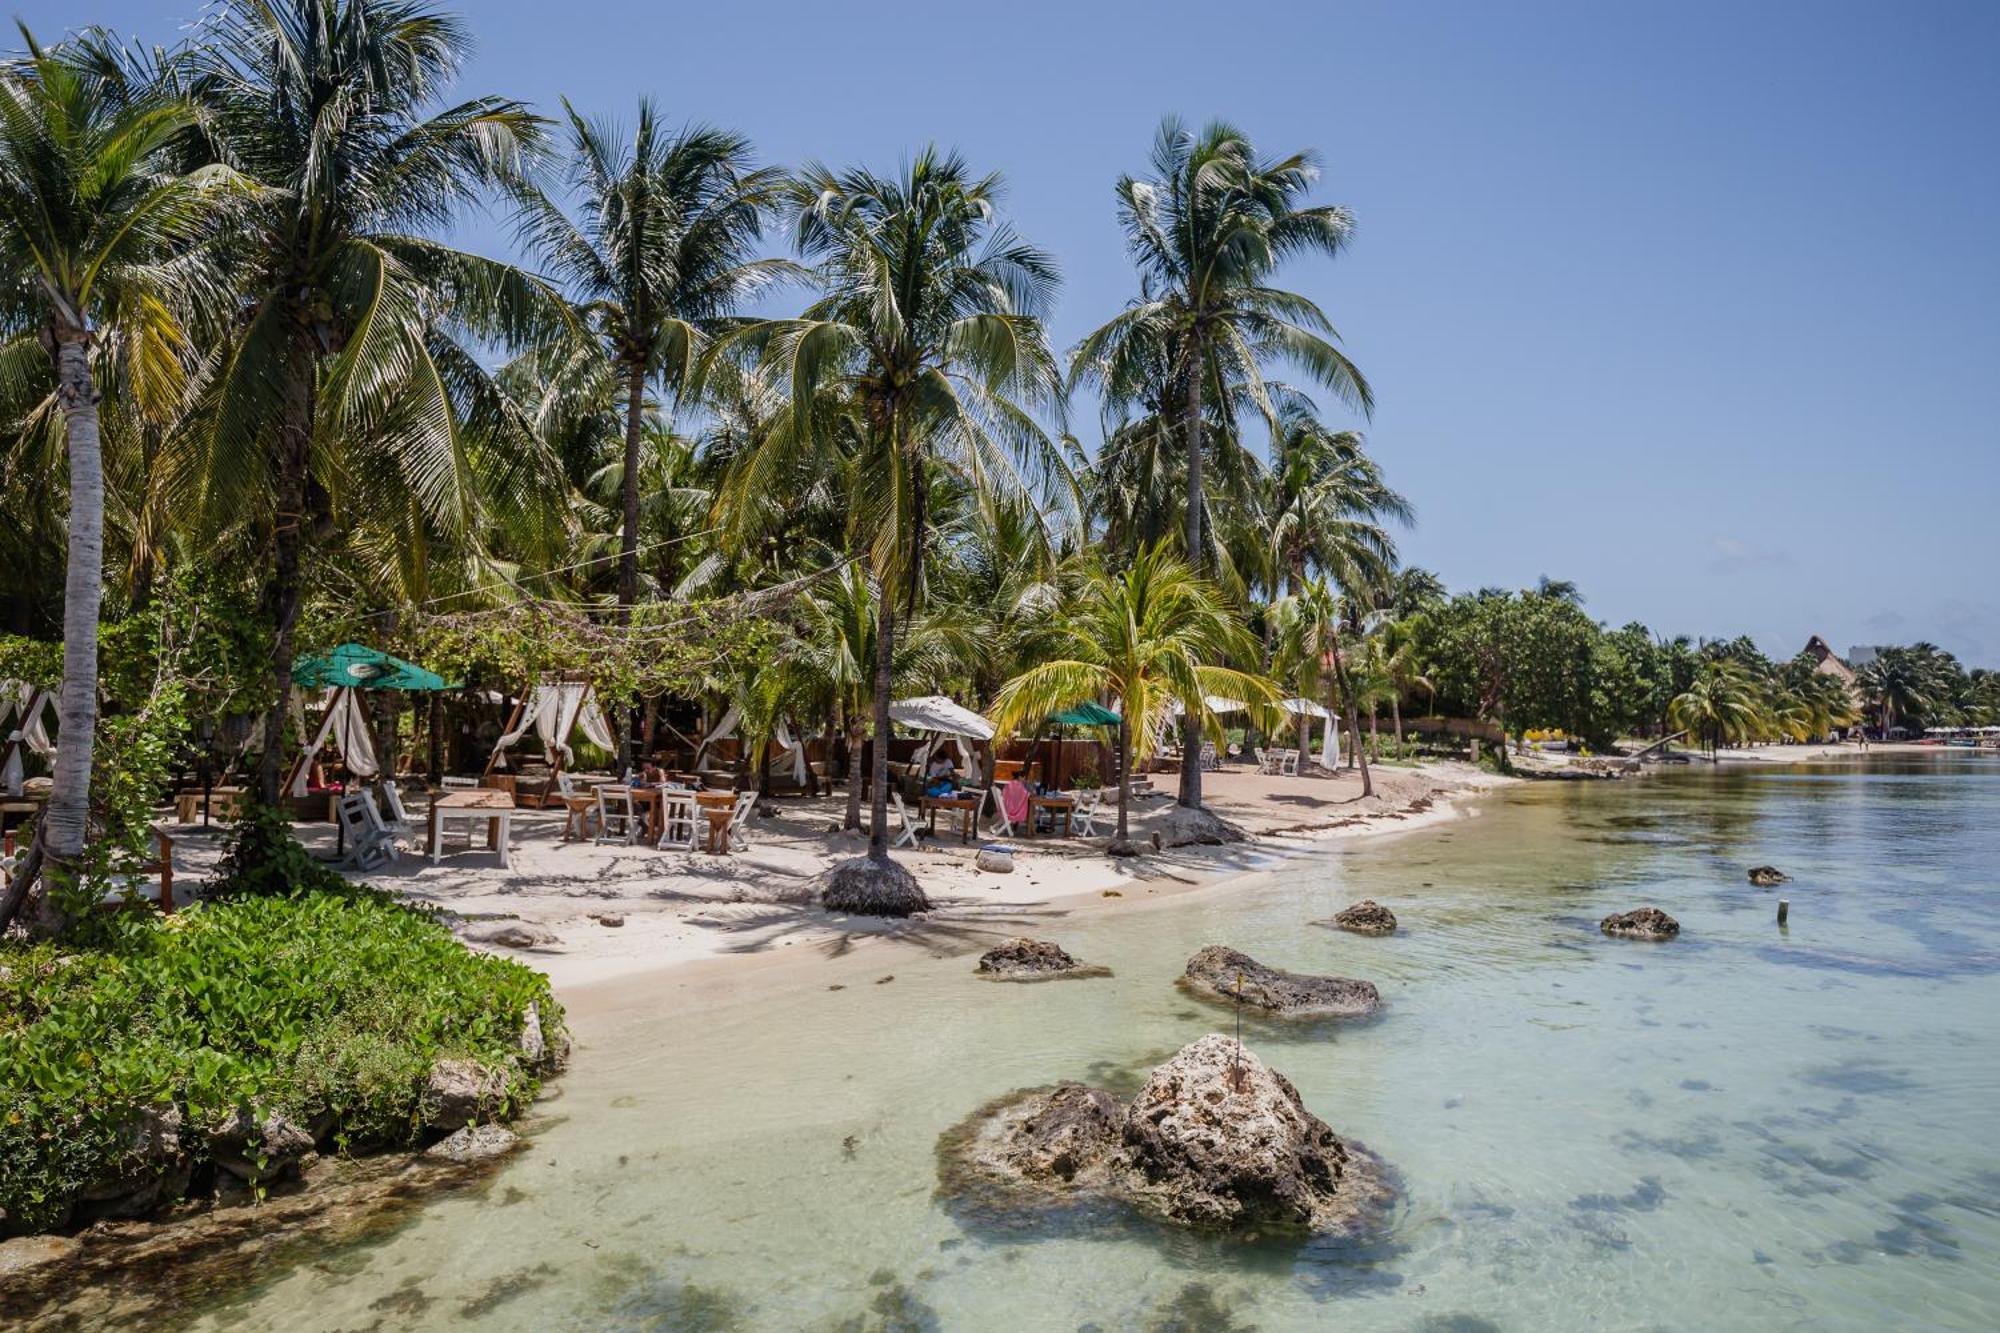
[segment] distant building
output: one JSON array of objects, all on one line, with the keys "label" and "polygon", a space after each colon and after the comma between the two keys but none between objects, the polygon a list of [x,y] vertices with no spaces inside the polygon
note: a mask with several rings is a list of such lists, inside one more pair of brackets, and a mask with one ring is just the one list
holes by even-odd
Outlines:
[{"label": "distant building", "polygon": [[[1822,637],[1815,634],[1810,637],[1801,653],[1814,659],[1816,673],[1828,675],[1840,680],[1847,688],[1851,699],[1857,706],[1862,702],[1855,667],[1860,662],[1852,655],[1865,650],[1851,650],[1850,659],[1844,660],[1836,654]],[[1874,655],[1874,649],[1867,649],[1870,661]]]}]

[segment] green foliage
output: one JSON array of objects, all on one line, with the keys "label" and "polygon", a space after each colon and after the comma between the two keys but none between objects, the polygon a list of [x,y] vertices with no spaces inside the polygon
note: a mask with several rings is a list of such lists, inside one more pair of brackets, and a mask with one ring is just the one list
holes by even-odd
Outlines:
[{"label": "green foliage", "polygon": [[[469,952],[435,921],[372,892],[304,893],[203,904],[170,917],[121,913],[102,947],[83,950],[47,945],[0,947],[0,1206],[8,1229],[58,1225],[82,1190],[129,1170],[129,1133],[136,1110],[172,1104],[196,1132],[244,1108],[282,1113],[301,1124],[330,1126],[325,1139],[337,1147],[408,1146],[420,1141],[423,1082],[436,1059],[463,1055],[508,1071],[510,1111],[525,1105],[538,1087],[535,1071],[520,1067],[516,1046],[529,1004],[534,1003],[550,1041],[562,1023],[545,978],[518,964]],[[200,1164],[202,1135],[183,1131]]]},{"label": "green foliage", "polygon": [[227,836],[224,854],[206,887],[209,897],[222,899],[273,896],[292,896],[312,892],[345,892],[354,887],[304,848],[292,834],[289,817],[279,808],[253,801],[244,806]]}]

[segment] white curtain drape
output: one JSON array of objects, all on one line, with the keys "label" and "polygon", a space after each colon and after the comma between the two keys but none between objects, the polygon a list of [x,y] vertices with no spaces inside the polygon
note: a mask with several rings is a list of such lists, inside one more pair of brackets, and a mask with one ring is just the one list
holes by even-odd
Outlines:
[{"label": "white curtain drape", "polygon": [[1338,723],[1330,717],[1326,720],[1321,761],[1322,766],[1330,770],[1338,767],[1338,744],[1337,739]]},{"label": "white curtain drape", "polygon": [[615,752],[617,744],[601,707],[597,703],[589,684],[581,682],[558,682],[533,686],[515,729],[499,737],[495,743],[499,767],[505,767],[504,754],[532,730],[541,742],[546,756],[559,756],[566,766],[574,759],[569,739],[579,725],[588,741],[602,749]]},{"label": "white curtain drape", "polygon": [[21,753],[23,749],[45,757],[53,755],[55,747],[47,732],[47,716],[52,696],[25,684],[10,682],[0,686],[0,741],[20,742],[19,747],[8,743],[4,769],[0,769],[0,790],[17,797],[24,790],[25,768]]},{"label": "white curtain drape", "polygon": [[704,737],[696,753],[694,768],[699,771],[707,749],[714,743],[735,735],[741,712],[734,704],[727,708],[716,728]]},{"label": "white curtain drape", "polygon": [[359,690],[348,689],[335,692],[336,696],[330,700],[332,731],[344,765],[352,775],[365,780],[379,776],[380,770],[372,740],[369,722]]},{"label": "white curtain drape", "polygon": [[808,771],[805,739],[801,737],[795,740],[786,721],[780,719],[774,726],[773,739],[783,752],[780,758],[790,760],[794,782],[801,787],[805,785]]}]

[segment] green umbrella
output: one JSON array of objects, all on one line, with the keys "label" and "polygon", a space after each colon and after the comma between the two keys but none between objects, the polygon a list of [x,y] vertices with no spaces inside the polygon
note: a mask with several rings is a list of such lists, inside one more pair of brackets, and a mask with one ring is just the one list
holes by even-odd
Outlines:
[{"label": "green umbrella", "polygon": [[301,660],[294,665],[293,680],[296,685],[311,688],[391,689],[405,691],[438,691],[456,687],[431,671],[390,655],[356,643],[347,643],[322,654]]},{"label": "green umbrella", "polygon": [[1054,715],[1051,720],[1061,725],[1074,726],[1116,726],[1120,720],[1120,715],[1089,700]]}]

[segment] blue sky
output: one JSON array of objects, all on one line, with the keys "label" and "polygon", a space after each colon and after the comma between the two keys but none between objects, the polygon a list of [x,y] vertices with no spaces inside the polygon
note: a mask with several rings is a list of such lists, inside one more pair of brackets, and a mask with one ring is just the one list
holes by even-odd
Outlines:
[{"label": "blue sky", "polygon": [[[1372,446],[1420,512],[1403,552],[1458,587],[1531,584],[1541,573],[1580,582],[1597,617],[1710,636],[1749,633],[1778,655],[1819,631],[1837,645],[1929,637],[1978,664],[2000,665],[2000,103],[2000,7],[1992,4],[1447,4],[793,3],[693,7],[632,0],[465,4],[481,43],[462,88],[624,116],[648,92],[672,119],[704,119],[748,132],[771,161],[893,164],[929,138],[1007,174],[1016,225],[1060,258],[1067,280],[1054,328],[1064,346],[1117,310],[1135,285],[1114,221],[1111,181],[1138,168],[1161,113],[1234,119],[1268,152],[1312,146],[1324,159],[1320,197],[1356,210],[1358,242],[1339,263],[1299,265],[1287,283],[1320,299],[1378,392]],[[16,11],[44,38],[83,20],[166,41],[198,0],[17,0]],[[504,227],[474,223],[472,238],[505,249]]]}]

